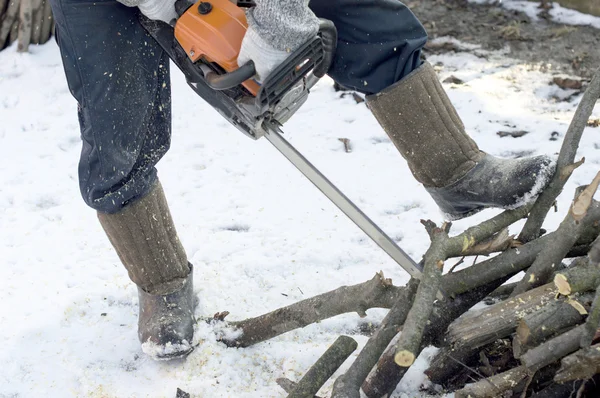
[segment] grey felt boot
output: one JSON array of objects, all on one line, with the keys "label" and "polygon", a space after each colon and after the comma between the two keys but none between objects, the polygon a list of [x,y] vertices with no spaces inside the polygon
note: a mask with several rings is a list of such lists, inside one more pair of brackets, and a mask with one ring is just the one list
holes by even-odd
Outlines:
[{"label": "grey felt boot", "polygon": [[98,213],[99,220],[129,274],[131,280],[138,286],[139,310],[138,333],[144,352],[156,359],[169,359],[187,355],[192,349],[195,298],[193,292],[193,279],[192,268],[177,235],[161,185],[158,181],[148,194],[115,214]]},{"label": "grey felt boot", "polygon": [[534,200],[544,188],[554,173],[555,165],[551,158],[543,156],[515,159],[500,159],[480,151],[476,144],[466,133],[461,120],[446,94],[431,65],[426,63],[400,81],[379,93],[367,97],[368,106],[399,151],[406,160],[415,178],[422,183],[438,205],[449,219],[460,219],[476,213],[486,208],[514,208]]}]

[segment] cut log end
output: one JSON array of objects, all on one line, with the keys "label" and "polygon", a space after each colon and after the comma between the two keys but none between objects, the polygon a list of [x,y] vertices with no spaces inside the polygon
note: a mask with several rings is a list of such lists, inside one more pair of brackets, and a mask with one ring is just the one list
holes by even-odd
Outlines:
[{"label": "cut log end", "polygon": [[566,276],[562,274],[557,274],[554,279],[554,283],[557,288],[559,293],[563,295],[567,296],[571,294],[571,288]]},{"label": "cut log end", "polygon": [[396,364],[402,367],[410,367],[414,362],[416,358],[415,357],[414,353],[405,350],[399,352],[395,354],[394,360]]}]

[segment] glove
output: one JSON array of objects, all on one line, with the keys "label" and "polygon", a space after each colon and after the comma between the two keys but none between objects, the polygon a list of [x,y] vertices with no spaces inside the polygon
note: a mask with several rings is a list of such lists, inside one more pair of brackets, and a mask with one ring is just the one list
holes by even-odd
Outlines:
[{"label": "glove", "polygon": [[264,81],[274,69],[286,59],[290,54],[318,32],[319,20],[308,7],[308,0],[261,0],[256,2],[256,6],[249,9],[246,13],[248,28],[243,40],[238,58],[238,65],[241,66],[251,60],[254,61],[258,82]]},{"label": "glove", "polygon": [[143,0],[139,2],[138,6],[141,12],[147,17],[153,20],[160,20],[169,24],[174,18],[175,20],[178,16],[175,10],[175,0]]},{"label": "glove", "polygon": [[262,83],[274,69],[282,63],[291,53],[287,51],[275,49],[265,41],[256,33],[252,27],[249,27],[242,41],[240,52],[238,56],[238,65],[241,66],[250,61],[254,61],[256,73],[256,80]]}]

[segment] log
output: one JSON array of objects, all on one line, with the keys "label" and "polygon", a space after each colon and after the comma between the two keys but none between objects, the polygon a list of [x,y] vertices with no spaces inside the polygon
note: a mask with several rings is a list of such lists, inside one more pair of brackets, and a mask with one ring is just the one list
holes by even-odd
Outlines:
[{"label": "log", "polygon": [[513,340],[513,353],[515,358],[519,358],[523,354],[529,349],[540,344],[550,338],[563,333],[584,321],[587,308],[593,298],[591,294],[588,293],[578,297],[570,297],[569,299],[557,300],[526,316],[519,320]]},{"label": "log", "polygon": [[391,280],[384,277],[383,273],[377,273],[374,278],[363,283],[351,286],[344,286],[332,291],[304,300],[257,317],[237,322],[231,322],[232,326],[242,331],[242,335],[236,338],[222,340],[227,346],[245,347],[262,342],[287,332],[344,313],[357,312],[361,317],[366,315],[366,310],[373,308],[391,308],[396,302],[404,303],[408,306],[412,298],[410,290],[404,287],[393,287]]},{"label": "log", "polygon": [[570,175],[567,171],[574,161],[581,137],[593,110],[597,100],[600,96],[600,67],[596,72],[584,94],[579,104],[565,136],[557,162],[557,172],[549,184],[540,195],[536,201],[524,226],[519,236],[520,242],[528,242],[539,237],[541,228],[548,212],[563,188]]},{"label": "log", "polygon": [[[424,331],[420,350],[431,344],[438,344],[441,337],[447,328],[449,324],[481,300],[487,295],[505,282],[509,278],[503,278],[489,283],[459,295],[452,299],[436,302],[430,321]],[[376,366],[369,375],[362,385],[362,389],[366,396],[372,398],[377,397],[381,397],[387,394],[391,394],[408,369],[397,365],[394,361],[395,347],[391,345],[381,356]]]},{"label": "log", "polygon": [[469,363],[471,358],[476,358],[479,348],[496,340],[510,335],[516,329],[519,319],[543,306],[556,301],[556,291],[552,283],[521,294],[514,298],[477,311],[473,311],[465,314],[451,323],[445,336],[444,346],[431,362],[426,372],[432,382],[442,384],[463,367],[462,363]]},{"label": "log", "polygon": [[2,21],[0,25],[0,50],[4,48],[8,43],[7,43],[13,27],[13,24],[18,20],[17,17],[19,13],[20,4],[20,0],[13,0],[9,1],[7,10]]},{"label": "log", "polygon": [[474,348],[488,344],[496,340],[510,335],[515,329],[520,318],[539,309],[539,308],[556,302],[556,290],[554,284],[548,284],[524,293],[514,298],[477,311],[472,311],[459,318],[449,326],[446,336],[447,344],[455,346],[468,346]]},{"label": "log", "polygon": [[581,349],[570,355],[569,355],[562,359],[561,363],[561,367],[555,376],[554,381],[558,383],[564,383],[575,380],[585,380],[591,378],[600,372],[600,344]]},{"label": "log", "polygon": [[307,372],[303,378],[299,381],[293,391],[289,393],[288,398],[302,398],[313,397],[323,385],[343,363],[356,349],[358,345],[355,340],[347,336],[340,336],[332,345]]},{"label": "log", "polygon": [[33,0],[20,0],[21,3],[19,13],[19,30],[17,52],[28,52],[29,45],[31,41],[32,27],[32,6]]}]

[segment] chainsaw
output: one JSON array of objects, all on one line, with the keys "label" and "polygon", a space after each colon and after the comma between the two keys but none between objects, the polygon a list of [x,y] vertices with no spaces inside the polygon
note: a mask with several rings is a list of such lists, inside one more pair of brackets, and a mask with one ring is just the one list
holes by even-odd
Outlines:
[{"label": "chainsaw", "polygon": [[296,50],[260,84],[253,79],[256,73],[253,61],[238,66],[237,59],[247,27],[244,9],[255,5],[252,0],[215,0],[194,2],[187,0],[177,0],[175,6],[178,18],[169,24],[159,21],[153,21],[141,15],[141,23],[183,73],[189,86],[201,97],[242,133],[255,140],[263,137],[273,144],[287,159],[396,262],[413,277],[420,279],[423,268],[422,263],[417,264],[386,234],[282,136],[281,126],[307,101],[310,90],[328,71],[333,60],[337,42],[337,30],[331,21],[321,20],[318,34]]}]

